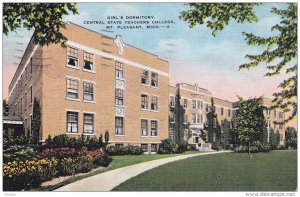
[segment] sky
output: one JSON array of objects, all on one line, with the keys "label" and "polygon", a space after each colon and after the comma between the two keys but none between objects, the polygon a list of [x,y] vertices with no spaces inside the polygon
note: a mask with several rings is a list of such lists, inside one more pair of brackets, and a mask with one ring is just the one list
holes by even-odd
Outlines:
[{"label": "sky", "polygon": [[[276,35],[276,32],[271,32],[271,27],[280,21],[280,17],[274,14],[270,13],[272,7],[286,8],[286,3],[266,3],[261,6],[255,8],[255,12],[260,19],[258,23],[252,24],[246,23],[242,24],[238,24],[233,21],[222,31],[218,33],[217,37],[212,36],[211,30],[204,25],[190,29],[188,23],[179,19],[180,12],[189,9],[188,5],[181,3],[78,3],[77,5],[80,15],[71,15],[64,17],[64,20],[69,21],[111,37],[121,35],[126,43],[155,54],[161,58],[169,61],[170,67],[170,85],[174,85],[181,82],[193,84],[197,83],[201,87],[210,90],[214,96],[231,101],[237,101],[237,95],[247,98],[263,95],[272,98],[273,93],[279,91],[277,87],[281,81],[288,76],[282,75],[275,77],[263,77],[267,71],[264,65],[248,70],[239,71],[239,65],[249,61],[245,58],[245,54],[258,54],[264,49],[258,47],[248,46],[241,32],[249,32],[262,36]],[[12,33],[8,36],[3,35],[3,97],[8,98],[8,86],[19,63],[32,33],[20,28],[17,33]],[[157,21],[172,20],[176,24],[170,24],[169,28],[149,29],[123,30],[114,28],[113,32],[103,31],[107,25],[91,24],[85,24],[85,21],[103,21],[107,24],[107,17],[112,17],[114,16],[153,16]]]}]

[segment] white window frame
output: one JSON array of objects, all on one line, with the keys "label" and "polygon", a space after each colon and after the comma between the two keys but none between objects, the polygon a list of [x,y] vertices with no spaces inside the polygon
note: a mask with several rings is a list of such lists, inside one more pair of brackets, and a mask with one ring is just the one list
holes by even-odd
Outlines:
[{"label": "white window frame", "polygon": [[[149,81],[149,76],[151,72],[148,70],[144,69],[142,70],[141,81],[141,85],[148,86],[149,86],[150,82],[149,84],[150,79]],[[147,76],[147,80],[146,83],[142,83],[142,78],[144,75],[145,70],[147,72],[148,72]]]},{"label": "white window frame", "polygon": [[[141,127],[140,125],[141,131],[141,137],[148,137],[149,135],[149,120],[145,118],[141,118]],[[143,135],[142,125],[142,121],[145,120],[147,121],[147,126],[146,135]]]},{"label": "white window frame", "polygon": [[[125,117],[117,116],[115,116],[115,136],[125,136]],[[122,129],[123,127],[122,134],[117,133],[116,118],[122,118],[123,120],[123,126]]]},{"label": "white window frame", "polygon": [[[151,72],[150,79],[151,77],[150,82],[150,86],[153,88],[158,88],[159,86],[159,74],[156,72]],[[157,75],[157,79],[156,84],[154,87],[152,84],[152,74],[156,74]]]},{"label": "white window frame", "polygon": [[[87,51],[83,51],[83,71],[87,72],[96,73],[95,58],[95,54]],[[91,70],[87,69],[84,68],[85,64],[84,54],[86,53],[94,55],[93,56],[92,69]]]},{"label": "white window frame", "polygon": [[[153,137],[158,137],[159,135],[159,121],[156,119],[151,119],[150,122],[150,136]],[[156,121],[157,123],[157,132],[156,130],[157,135],[152,135],[152,130],[151,123],[152,121]]]},{"label": "white window frame", "polygon": [[[95,135],[95,134],[96,130],[95,132],[96,126],[95,124],[96,120],[95,122],[96,113],[94,112],[90,112],[84,111],[82,112],[83,116],[82,119],[83,117],[83,135]],[[93,133],[86,133],[84,127],[85,124],[84,119],[84,115],[86,114],[93,115]]]},{"label": "white window frame", "polygon": [[[78,134],[76,135],[80,134],[80,121],[79,117],[80,115],[80,111],[78,110],[67,109],[66,112],[66,134]],[[77,132],[69,132],[68,129],[69,125],[68,127],[68,112],[78,113],[76,114],[78,114],[77,119]]]},{"label": "white window frame", "polygon": [[183,98],[185,99],[182,101],[184,101],[183,104],[184,109],[187,109],[188,107],[188,99]]},{"label": "white window frame", "polygon": [[197,100],[192,100],[192,109],[197,109]]},{"label": "white window frame", "polygon": [[[117,61],[116,59],[115,64],[115,78],[122,80],[125,80],[125,63],[124,63],[120,61]],[[123,72],[122,77],[117,76],[117,64],[122,64],[123,65],[122,69],[123,67],[122,74]],[[120,72],[119,70],[118,73]]]},{"label": "white window frame", "polygon": [[[150,111],[154,112],[158,112],[159,110],[159,96],[154,95],[150,95]],[[152,109],[152,97],[156,97],[157,99],[157,109],[155,110],[156,109]]]},{"label": "white window frame", "polygon": [[[170,97],[170,105],[171,107],[175,107],[175,96],[172,96],[172,95],[169,96]],[[174,101],[172,102],[172,101]],[[173,99],[173,100],[172,99]]]},{"label": "white window frame", "polygon": [[[76,101],[80,101],[80,79],[75,77],[67,76],[66,77],[66,98],[67,100]],[[75,80],[79,81],[78,82],[78,98],[72,98],[68,97],[68,86],[67,81],[68,79]]]},{"label": "white window frame", "polygon": [[[141,103],[141,110],[148,110],[149,108],[149,95],[145,93],[141,93],[141,98],[140,96],[141,101],[140,99]],[[146,102],[147,100],[147,107],[146,108],[142,108],[142,96],[146,96],[147,97]],[[151,106],[150,105],[150,107],[151,107]]]},{"label": "white window frame", "polygon": [[[80,49],[76,47],[69,45],[68,45],[66,49],[66,55],[67,59],[66,66],[67,67],[75,69],[80,70]],[[68,48],[78,49],[77,50],[77,66],[73,66],[68,64],[69,58],[68,52]]]},{"label": "white window frame", "polygon": [[[82,87],[83,85],[83,100],[81,101],[88,103],[96,103],[96,96],[95,98],[96,94],[96,82],[87,80],[83,80]],[[84,89],[84,83],[89,83],[93,84],[93,100],[89,101],[91,100],[85,100],[84,97],[85,94]]]}]

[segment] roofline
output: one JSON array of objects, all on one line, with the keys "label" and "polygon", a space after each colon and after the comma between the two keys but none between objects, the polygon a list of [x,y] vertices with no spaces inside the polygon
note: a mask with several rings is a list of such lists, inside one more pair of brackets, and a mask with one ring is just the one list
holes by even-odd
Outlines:
[{"label": "roofline", "polygon": [[[158,59],[166,62],[168,63],[170,62],[166,60],[161,58],[156,54],[150,52],[137,47],[132,45],[125,42],[125,44],[136,49],[144,52],[154,56]],[[77,24],[70,21],[66,21],[65,23],[67,24],[70,23],[79,27],[90,31],[95,33],[113,40],[114,38],[103,34],[87,28]]]},{"label": "roofline", "polygon": [[[16,70],[10,83],[8,87],[10,90],[13,80],[14,82],[14,80],[16,76],[16,74],[18,70],[19,69],[22,62],[23,62],[24,58],[25,55],[28,50],[29,46],[31,42],[34,38],[34,36],[35,32],[34,32],[31,37],[29,42],[22,56],[22,58]],[[10,94],[10,91],[9,92]]]}]

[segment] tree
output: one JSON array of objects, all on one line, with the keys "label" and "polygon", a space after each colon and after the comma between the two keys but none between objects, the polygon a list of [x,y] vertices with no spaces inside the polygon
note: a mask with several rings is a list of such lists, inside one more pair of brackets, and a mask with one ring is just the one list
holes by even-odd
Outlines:
[{"label": "tree", "polygon": [[286,147],[291,147],[295,149],[297,149],[297,132],[295,128],[293,127],[287,127],[285,131],[285,143]]},{"label": "tree", "polygon": [[35,43],[41,45],[48,45],[54,43],[60,43],[65,46],[67,39],[60,31],[61,28],[65,28],[65,25],[62,19],[65,15],[74,14],[78,14],[78,11],[76,7],[75,3],[3,3],[3,33],[8,36],[10,32],[15,31],[19,28],[24,27],[29,30],[34,29],[34,35],[33,35]]},{"label": "tree", "polygon": [[3,101],[3,116],[8,116],[9,112],[9,107],[7,102],[5,98]]},{"label": "tree", "polygon": [[275,129],[270,129],[270,145],[271,149],[277,149],[279,145],[280,141],[280,135],[278,130],[277,129],[276,134],[274,130]]},{"label": "tree", "polygon": [[104,137],[105,141],[105,148],[108,144],[109,140],[109,131],[107,130],[106,129]]},{"label": "tree", "polygon": [[184,123],[185,123],[184,117],[185,115],[185,110],[183,106],[181,105],[180,100],[181,100],[180,89],[178,88],[176,92],[175,101],[175,105],[174,107],[170,107],[170,110],[173,115],[174,120],[171,120],[175,122],[174,123],[170,123],[174,130],[175,134],[175,142],[180,145],[181,143],[182,145],[185,141],[184,138],[184,134],[186,127]]},{"label": "tree", "polygon": [[207,124],[205,128],[206,131],[207,129],[208,135],[208,142],[210,143],[215,142],[219,145],[220,145],[221,139],[221,129],[219,123],[218,125],[216,110],[214,103],[214,99],[212,97],[211,99],[211,106],[209,107],[209,111],[206,116],[207,116]]},{"label": "tree", "polygon": [[[285,73],[289,75],[289,78],[281,82],[279,86],[282,90],[280,92],[272,94],[275,98],[273,100],[274,108],[280,108],[285,112],[292,111],[291,115],[281,122],[274,122],[282,124],[287,122],[297,115],[297,63],[293,64],[297,57],[297,3],[289,3],[287,9],[272,8],[271,12],[280,16],[282,21],[271,28],[272,31],[277,31],[278,35],[265,38],[250,33],[242,32],[248,45],[252,45],[266,48],[263,52],[257,55],[246,55],[246,58],[251,62],[240,65],[238,69],[248,69],[259,66],[263,63],[271,71],[264,75],[270,77],[281,74],[286,67]],[[257,22],[258,18],[255,14],[253,8],[262,4],[254,3],[190,3],[190,9],[187,11],[181,12],[180,18],[189,23],[191,28],[198,24],[201,25],[206,23],[208,28],[212,29],[212,34],[216,37],[217,32],[223,30],[228,25],[231,20],[235,20],[239,23],[248,22]],[[271,63],[274,65],[269,65]]]},{"label": "tree", "polygon": [[239,109],[237,110],[235,119],[236,123],[236,129],[235,127],[238,137],[238,141],[239,141],[241,145],[248,146],[249,154],[250,152],[250,146],[252,146],[255,144],[260,144],[261,142],[261,136],[264,131],[265,123],[265,121],[263,111],[264,107],[261,105],[259,103],[260,98],[256,98],[247,100],[243,100],[240,96],[239,98]]},{"label": "tree", "polygon": [[34,97],[33,109],[33,113],[32,126],[33,136],[33,141],[34,143],[38,143],[41,137],[40,135],[41,133],[40,128],[41,130],[41,109],[39,101],[35,98]]}]

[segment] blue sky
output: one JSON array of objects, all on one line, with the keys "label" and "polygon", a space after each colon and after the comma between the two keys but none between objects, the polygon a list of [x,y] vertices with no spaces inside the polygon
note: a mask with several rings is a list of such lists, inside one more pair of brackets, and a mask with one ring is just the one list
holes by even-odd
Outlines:
[{"label": "blue sky", "polygon": [[[77,3],[80,15],[75,16],[71,15],[64,18],[64,19],[106,35],[113,37],[118,34],[122,35],[126,43],[156,54],[160,57],[169,61],[170,65],[170,84],[173,85],[179,82],[184,82],[193,84],[198,83],[200,87],[206,88],[212,91],[215,96],[233,101],[237,100],[236,94],[245,97],[265,95],[271,97],[279,83],[285,76],[280,76],[276,78],[268,78],[263,76],[266,72],[265,65],[249,70],[238,71],[238,66],[248,61],[243,57],[247,54],[256,54],[263,50],[256,47],[249,47],[244,40],[241,32],[251,32],[263,36],[268,36],[274,34],[270,30],[272,26],[280,21],[280,18],[270,12],[271,7],[286,7],[285,3],[267,3],[262,6],[256,8],[255,11],[260,18],[260,22],[255,24],[236,24],[233,20],[225,30],[219,33],[217,37],[213,37],[210,30],[204,25],[190,29],[187,23],[179,19],[180,12],[189,8],[183,3]],[[112,33],[101,31],[107,25],[86,25],[82,22],[89,20],[94,20],[105,21],[108,16],[126,16],[124,15],[147,16],[154,16],[156,20],[174,20],[175,24],[170,26],[170,28],[131,30],[116,30]],[[16,63],[20,61],[18,57],[22,56],[21,50],[25,48],[31,34],[25,30],[20,30],[17,35],[14,33],[7,37],[3,36],[3,47],[4,85],[4,89],[10,81],[11,75],[9,72],[13,73],[16,68]],[[7,68],[7,76],[4,75]]]}]

